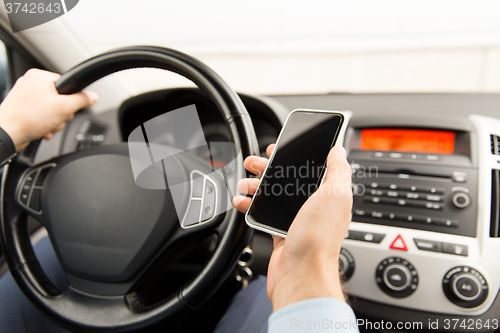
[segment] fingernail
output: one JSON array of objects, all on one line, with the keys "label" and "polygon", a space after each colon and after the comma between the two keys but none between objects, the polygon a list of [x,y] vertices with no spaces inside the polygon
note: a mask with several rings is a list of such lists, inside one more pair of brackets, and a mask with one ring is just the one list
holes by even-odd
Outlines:
[{"label": "fingernail", "polygon": [[347,157],[346,151],[345,148],[339,145],[335,146],[335,147],[338,153],[340,153],[342,156]]},{"label": "fingernail", "polygon": [[232,204],[233,202],[233,206],[236,206],[244,200],[245,198],[244,196],[236,195],[237,196],[233,197]]},{"label": "fingernail", "polygon": [[99,100],[99,96],[96,92],[92,91],[84,91],[84,92],[88,97],[92,104],[94,104]]}]

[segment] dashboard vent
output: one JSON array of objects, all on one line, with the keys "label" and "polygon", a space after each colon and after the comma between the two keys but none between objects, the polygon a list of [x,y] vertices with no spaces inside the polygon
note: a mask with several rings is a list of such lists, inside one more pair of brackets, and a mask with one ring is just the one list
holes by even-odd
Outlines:
[{"label": "dashboard vent", "polygon": [[491,203],[491,212],[490,233],[490,237],[500,237],[500,170],[492,170],[492,180]]},{"label": "dashboard vent", "polygon": [[500,136],[495,135],[491,135],[490,137],[491,145],[491,153],[495,155],[500,155]]},{"label": "dashboard vent", "polygon": [[87,120],[81,127],[79,133],[75,136],[77,144],[75,148],[79,151],[88,149],[99,146],[103,143],[105,139],[105,135],[107,131],[107,126],[101,123],[94,120]]}]

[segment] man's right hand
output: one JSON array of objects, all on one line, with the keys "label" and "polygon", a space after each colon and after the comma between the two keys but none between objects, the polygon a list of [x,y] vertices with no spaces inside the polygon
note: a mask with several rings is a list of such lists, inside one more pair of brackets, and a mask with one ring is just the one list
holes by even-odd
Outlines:
[{"label": "man's right hand", "polygon": [[[330,151],[327,162],[327,176],[320,187],[303,205],[294,220],[288,232],[286,239],[273,235],[274,247],[268,270],[268,294],[273,304],[274,312],[293,303],[312,298],[323,297],[330,297],[344,300],[338,269],[339,255],[342,242],[348,230],[351,218],[352,200],[351,177],[351,169],[346,159],[346,153],[344,148],[337,146]],[[261,157],[252,156],[245,159],[245,168],[256,175],[262,175],[269,160]],[[257,178],[241,180],[238,184],[238,191],[251,195],[255,194],[259,182]],[[233,200],[233,205],[241,212],[247,212],[251,201],[250,197],[236,196]],[[266,151],[269,157],[275,145],[270,145]]]}]

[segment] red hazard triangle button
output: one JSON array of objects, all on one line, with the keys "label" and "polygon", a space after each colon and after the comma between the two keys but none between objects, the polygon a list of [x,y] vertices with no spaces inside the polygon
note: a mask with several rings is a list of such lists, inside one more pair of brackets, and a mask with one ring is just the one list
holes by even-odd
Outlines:
[{"label": "red hazard triangle button", "polygon": [[398,235],[395,239],[390,246],[390,249],[400,250],[404,251],[408,251],[407,245],[405,243],[401,235]]}]

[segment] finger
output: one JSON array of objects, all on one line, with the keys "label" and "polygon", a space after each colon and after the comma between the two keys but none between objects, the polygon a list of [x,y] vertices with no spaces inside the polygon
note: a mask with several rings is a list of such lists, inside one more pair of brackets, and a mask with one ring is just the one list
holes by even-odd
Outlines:
[{"label": "finger", "polygon": [[52,134],[54,134],[60,131],[65,127],[65,123],[60,124],[57,128],[56,126],[56,128],[53,132],[52,130]]},{"label": "finger", "polygon": [[98,101],[99,97],[96,92],[88,91],[83,91],[78,93],[70,95],[64,95],[66,102],[69,107],[69,112],[73,113],[83,108],[89,107],[94,104]]},{"label": "finger", "polygon": [[260,176],[262,175],[267,165],[268,161],[268,159],[262,157],[256,156],[250,156],[245,159],[244,163],[245,169],[254,174]]},{"label": "finger", "polygon": [[273,235],[272,234],[273,242],[273,248],[275,248],[282,243],[285,239],[285,238],[279,236]]},{"label": "finger", "polygon": [[251,200],[251,198],[239,195],[238,195],[234,197],[232,202],[234,207],[240,212],[245,214],[250,206]]},{"label": "finger", "polygon": [[30,77],[36,77],[43,78],[48,81],[53,82],[57,81],[61,76],[60,74],[55,73],[48,71],[34,68],[30,68],[23,76]]},{"label": "finger", "polygon": [[257,178],[244,178],[246,179],[242,179],[238,182],[237,187],[238,192],[245,194],[254,195],[257,190],[259,183],[259,179]]},{"label": "finger", "polygon": [[62,123],[52,131],[44,136],[45,141],[46,140],[50,140],[56,133],[60,131],[65,127],[65,123]]},{"label": "finger", "polygon": [[327,159],[327,165],[326,176],[320,188],[322,193],[329,193],[337,196],[342,195],[348,197],[352,196],[351,180],[352,174],[352,170],[346,158],[346,153],[344,148],[340,146],[332,147]]},{"label": "finger", "polygon": [[346,153],[345,149],[341,146],[334,146],[330,151],[327,158],[327,168],[324,182],[331,181],[336,181],[348,179],[350,180],[352,171],[350,166],[346,158]]},{"label": "finger", "polygon": [[275,147],[275,144],[270,144],[266,149],[266,153],[269,158],[271,156],[273,151]]}]

